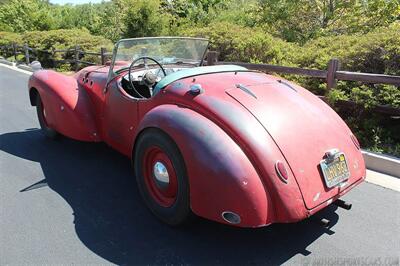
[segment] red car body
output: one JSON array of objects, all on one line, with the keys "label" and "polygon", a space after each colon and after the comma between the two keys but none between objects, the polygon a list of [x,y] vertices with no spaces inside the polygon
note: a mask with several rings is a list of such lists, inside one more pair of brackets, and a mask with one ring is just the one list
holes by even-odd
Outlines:
[{"label": "red car body", "polygon": [[[46,109],[46,123],[61,134],[80,141],[103,142],[135,161],[134,155],[136,140],[147,128],[158,128],[174,140],[183,158],[189,183],[190,199],[190,208],[196,215],[222,223],[233,224],[242,227],[258,227],[276,223],[296,222],[306,218],[330,204],[364,180],[366,173],[362,155],[351,131],[340,117],[325,103],[304,88],[277,77],[253,71],[219,71],[217,66],[214,71],[192,76],[183,77],[168,84],[150,99],[136,99],[121,88],[120,82],[126,71],[122,72],[111,79],[108,78],[109,65],[84,68],[71,77],[49,70],[36,71],[29,80],[29,92],[31,104],[35,106],[35,99],[39,94]],[[327,151],[335,148],[345,154],[350,176],[338,186],[327,187],[319,165]],[[225,212],[237,214],[240,218],[239,222],[233,223],[223,217]],[[276,166],[279,160],[287,172],[286,180],[282,179]],[[198,94],[189,93],[193,84],[201,84],[202,91]]]}]

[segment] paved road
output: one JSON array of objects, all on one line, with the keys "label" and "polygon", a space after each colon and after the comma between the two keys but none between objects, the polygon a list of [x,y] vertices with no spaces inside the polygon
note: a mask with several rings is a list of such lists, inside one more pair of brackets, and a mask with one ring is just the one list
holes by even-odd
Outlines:
[{"label": "paved road", "polygon": [[160,223],[149,213],[142,203],[130,169],[129,160],[101,144],[83,143],[66,139],[55,142],[45,139],[37,129],[38,125],[34,108],[30,107],[26,87],[28,76],[0,66],[0,264],[53,264],[58,263],[91,264],[217,264],[274,264],[323,263],[327,264],[348,263],[399,263],[400,237],[400,193],[374,185],[365,183],[352,191],[346,198],[353,203],[353,210],[347,211],[331,206],[316,216],[330,219],[333,225],[328,229],[324,229],[311,219],[297,224],[277,225],[259,229],[237,229],[202,220],[181,229],[174,229]]}]

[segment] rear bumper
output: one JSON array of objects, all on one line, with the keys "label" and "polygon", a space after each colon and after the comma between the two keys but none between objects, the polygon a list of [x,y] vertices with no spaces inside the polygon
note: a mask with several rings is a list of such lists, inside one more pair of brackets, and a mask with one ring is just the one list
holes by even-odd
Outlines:
[{"label": "rear bumper", "polygon": [[311,216],[322,209],[328,206],[335,201],[344,195],[351,190],[356,186],[363,182],[365,179],[365,175],[358,180],[352,184],[345,188],[336,195],[333,197],[322,203],[316,207],[310,210],[307,210],[307,216],[309,217]]}]

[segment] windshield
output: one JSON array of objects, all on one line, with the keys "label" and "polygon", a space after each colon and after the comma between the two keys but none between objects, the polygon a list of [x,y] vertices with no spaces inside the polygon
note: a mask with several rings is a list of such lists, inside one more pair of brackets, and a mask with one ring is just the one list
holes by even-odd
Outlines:
[{"label": "windshield", "polygon": [[208,40],[199,38],[166,37],[155,37],[151,38],[145,38],[125,39],[121,40],[116,44],[114,52],[112,67],[114,71],[128,66],[135,60],[140,57],[146,56],[154,58],[161,64],[166,64],[185,63],[199,65],[201,62],[208,46]]}]

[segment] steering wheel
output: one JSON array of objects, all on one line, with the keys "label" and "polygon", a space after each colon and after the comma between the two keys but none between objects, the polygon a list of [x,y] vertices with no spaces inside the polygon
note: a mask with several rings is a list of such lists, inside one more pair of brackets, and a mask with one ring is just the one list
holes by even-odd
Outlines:
[{"label": "steering wheel", "polygon": [[[135,63],[139,61],[139,60],[143,60],[144,62],[145,68],[148,69],[147,65],[146,60],[148,60],[152,61],[157,64],[162,71],[164,75],[165,76],[166,76],[166,72],[162,65],[155,59],[151,57],[143,56],[144,57],[140,57],[135,60],[130,64],[128,73],[129,77],[129,82],[132,88],[136,94],[143,98],[147,98],[142,95],[135,87],[132,80],[131,73]],[[148,87],[150,92],[150,96],[152,96],[153,92],[153,86],[156,82],[157,76],[155,75],[151,72],[147,72],[143,75],[142,80],[138,80]]]}]

